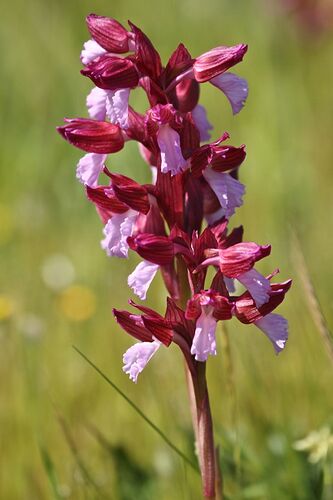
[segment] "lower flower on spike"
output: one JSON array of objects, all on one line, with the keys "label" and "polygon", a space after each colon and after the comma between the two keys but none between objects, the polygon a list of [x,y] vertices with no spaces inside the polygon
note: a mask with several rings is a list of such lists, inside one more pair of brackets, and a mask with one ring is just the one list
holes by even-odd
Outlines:
[{"label": "lower flower on spike", "polygon": [[130,376],[129,377],[132,381],[136,383],[138,376],[143,370],[147,364],[159,348],[161,344],[159,341],[155,340],[152,342],[145,342],[137,343],[132,346],[124,353],[123,358],[123,364],[124,362],[123,371]]}]

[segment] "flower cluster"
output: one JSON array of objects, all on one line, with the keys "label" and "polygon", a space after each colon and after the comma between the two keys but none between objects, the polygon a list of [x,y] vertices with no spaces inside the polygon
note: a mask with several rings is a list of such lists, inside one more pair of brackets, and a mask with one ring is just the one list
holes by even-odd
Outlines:
[{"label": "flower cluster", "polygon": [[[139,374],[159,348],[174,342],[179,345],[190,368],[216,354],[216,323],[234,318],[245,324],[253,324],[265,333],[278,353],[284,348],[288,335],[286,319],[272,311],[282,302],[291,284],[290,280],[279,283],[271,282],[277,271],[266,277],[255,269],[255,263],[270,255],[271,246],[243,241],[243,227],[228,230],[229,219],[241,204],[245,189],[238,179],[238,171],[246,156],[244,144],[238,147],[227,144],[229,136],[226,132],[210,143],[210,125],[204,107],[199,104],[200,85],[208,82],[224,93],[235,115],[243,108],[248,92],[247,81],[227,71],[242,60],[247,50],[244,44],[217,47],[197,57],[193,57],[182,43],[178,46],[164,67],[158,53],[147,36],[130,21],[128,30],[115,20],[91,14],[86,21],[92,38],[85,43],[81,55],[83,66],[81,73],[91,79],[95,86],[87,97],[88,118],[68,119],[58,130],[67,141],[87,153],[77,164],[77,177],[85,186],[87,197],[95,206],[104,225],[102,245],[108,256],[126,258],[130,249],[143,259],[128,277],[128,285],[141,300],[145,299],[149,287],[157,272],[161,273],[169,295],[164,316],[147,307],[129,301],[136,311],[114,310],[114,314],[121,327],[138,341],[124,355],[124,370],[135,383]],[[151,183],[143,185],[120,173],[111,172],[106,165],[108,155],[120,151],[128,141],[136,141],[142,156],[151,169],[152,177]],[[130,92],[139,87],[146,93],[149,107],[145,114],[138,113],[129,104]],[[213,267],[214,276],[210,284],[206,284],[208,267]],[[244,288],[243,294],[235,294],[237,284]],[[106,183],[99,184],[102,174]]]}]

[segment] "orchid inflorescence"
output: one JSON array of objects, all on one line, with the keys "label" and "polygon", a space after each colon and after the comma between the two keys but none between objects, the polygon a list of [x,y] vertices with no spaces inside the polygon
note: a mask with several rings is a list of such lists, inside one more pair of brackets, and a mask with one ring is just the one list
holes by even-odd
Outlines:
[{"label": "orchid inflorescence", "polygon": [[[128,285],[141,300],[145,299],[149,287],[157,272],[161,272],[168,294],[165,314],[161,315],[152,309],[130,301],[136,312],[115,309],[114,314],[120,326],[138,341],[123,354],[124,370],[135,383],[139,374],[162,345],[167,346],[173,341],[182,349],[189,370],[194,378],[198,366],[216,353],[216,323],[234,318],[246,324],[253,324],[265,333],[278,353],[284,348],[288,335],[286,318],[272,312],[282,301],[292,282],[271,283],[277,271],[265,277],[254,268],[256,262],[270,255],[271,246],[243,241],[243,226],[228,230],[229,219],[240,205],[246,188],[238,179],[238,169],[246,157],[245,146],[236,147],[226,144],[230,136],[226,133],[209,143],[211,126],[204,107],[198,103],[201,84],[208,82],[223,92],[229,101],[234,115],[244,107],[248,92],[247,81],[227,70],[241,61],[248,48],[243,44],[217,47],[194,59],[183,44],[178,45],[164,68],[158,53],[147,36],[130,21],[130,31],[113,19],[92,14],[87,17],[87,23],[92,39],[86,42],[81,53],[82,73],[96,84],[87,97],[88,118],[66,119],[66,124],[57,129],[68,142],[88,153],[77,164],[77,177],[85,186],[88,199],[93,202],[104,225],[104,238],[101,243],[108,256],[127,258],[130,249],[143,258],[128,278]],[[140,153],[151,169],[152,182],[142,185],[123,174],[111,172],[105,165],[108,155],[124,149],[126,141],[137,141]],[[138,113],[129,104],[130,91],[138,87],[142,88],[148,97],[149,107],[145,114]],[[209,266],[214,270],[214,276],[207,288],[206,279]],[[246,288],[239,296],[235,294],[236,281]],[[99,184],[100,175],[105,174],[106,184]],[[203,220],[208,224],[202,231]]]}]

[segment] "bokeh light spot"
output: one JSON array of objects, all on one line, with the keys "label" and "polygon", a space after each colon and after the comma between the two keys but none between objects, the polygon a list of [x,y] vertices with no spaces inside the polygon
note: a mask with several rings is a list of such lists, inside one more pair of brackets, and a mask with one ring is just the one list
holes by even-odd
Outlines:
[{"label": "bokeh light spot", "polygon": [[94,293],[87,287],[77,285],[73,285],[64,290],[59,297],[59,307],[62,313],[68,318],[73,321],[84,321],[90,318],[94,314],[96,307],[96,298]]}]

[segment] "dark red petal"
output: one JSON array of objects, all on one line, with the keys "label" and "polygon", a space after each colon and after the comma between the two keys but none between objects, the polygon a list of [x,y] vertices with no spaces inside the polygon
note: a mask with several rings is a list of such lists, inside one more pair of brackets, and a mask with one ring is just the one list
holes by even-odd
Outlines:
[{"label": "dark red petal", "polygon": [[172,329],[167,321],[162,318],[155,318],[144,316],[141,317],[145,326],[151,333],[154,337],[165,345],[169,346],[173,338],[173,333]]},{"label": "dark red petal", "polygon": [[149,76],[151,78],[155,81],[158,81],[162,70],[162,66],[160,57],[158,53],[149,39],[139,28],[129,21],[130,26],[135,39],[135,56],[137,65],[139,69],[145,76]]},{"label": "dark red petal", "polygon": [[199,99],[199,95],[200,91],[198,82],[190,78],[184,78],[181,82],[170,90],[168,94],[169,99],[173,105],[176,109],[182,112],[189,112],[193,110],[198,103]]},{"label": "dark red petal", "polygon": [[225,172],[239,167],[246,157],[245,147],[244,145],[238,148],[233,146],[216,146],[212,148],[212,156],[210,162],[211,167],[215,170],[219,172]]},{"label": "dark red petal", "polygon": [[152,334],[143,324],[141,317],[134,315],[127,311],[121,310],[113,309],[113,313],[119,325],[128,333],[138,340],[143,341],[153,341]]},{"label": "dark red petal", "polygon": [[254,300],[248,292],[246,292],[235,301],[235,315],[241,322],[246,324],[255,322],[273,311],[281,304],[284,299],[285,295],[290,288],[292,280],[281,283],[272,284],[269,301],[258,309],[255,304]]},{"label": "dark red petal", "polygon": [[113,153],[121,150],[124,145],[124,140],[121,129],[117,126],[108,122],[87,119],[81,118],[76,119],[67,119],[67,124],[57,128],[58,132],[71,144],[85,151],[102,154]]},{"label": "dark red petal", "polygon": [[252,242],[243,242],[219,251],[220,255],[220,271],[228,277],[235,278],[248,271],[253,267],[254,263],[260,260],[271,253],[271,245],[264,246],[260,246]]},{"label": "dark red petal", "polygon": [[146,76],[141,76],[139,82],[140,86],[144,89],[147,95],[150,105],[150,106],[154,106],[158,104],[167,104],[168,100],[166,94],[162,90],[159,85],[154,82],[150,77]]},{"label": "dark red petal", "polygon": [[194,251],[196,261],[199,265],[205,258],[205,253],[206,249],[217,248],[216,239],[211,229],[207,227],[196,241],[192,244]]},{"label": "dark red petal", "polygon": [[128,52],[129,48],[128,42],[129,34],[127,30],[117,21],[111,18],[95,15],[97,14],[89,14],[86,19],[87,25],[93,39],[107,51],[115,53],[123,53]]},{"label": "dark red petal", "polygon": [[178,333],[184,338],[190,342],[194,335],[195,326],[193,322],[186,319],[184,311],[176,305],[175,301],[168,297],[167,300],[167,308],[165,316],[167,320],[171,323],[173,329]]},{"label": "dark red petal", "polygon": [[232,318],[232,313],[234,308],[233,304],[229,302],[228,298],[224,297],[225,296],[216,295],[215,298],[214,310],[213,315],[217,320],[228,320]]},{"label": "dark red petal", "polygon": [[110,174],[115,195],[117,196],[119,200],[126,204],[134,210],[136,210],[144,214],[147,214],[150,208],[147,191],[144,187],[133,180],[127,177],[120,174]]},{"label": "dark red petal", "polygon": [[219,248],[227,248],[234,245],[242,242],[243,234],[244,230],[242,225],[238,227],[233,229],[229,235],[223,240],[221,240],[219,244]]},{"label": "dark red petal", "polygon": [[172,263],[174,255],[174,246],[172,241],[167,237],[161,236],[157,236],[153,234],[144,233],[138,235],[135,237],[129,237],[127,241],[131,249],[137,252],[141,257],[150,262],[160,265],[167,265]]},{"label": "dark red petal", "polygon": [[240,62],[247,51],[247,45],[241,44],[236,46],[228,47],[222,46],[214,48],[198,57],[193,64],[194,78],[199,82],[205,82],[222,73],[236,64]]},{"label": "dark red petal", "polygon": [[202,224],[203,216],[203,204],[202,189],[201,180],[189,175],[185,183],[185,226],[186,230],[190,235],[195,230],[201,231],[200,230]]},{"label": "dark red petal", "polygon": [[180,136],[180,140],[182,152],[185,159],[187,159],[192,155],[193,151],[200,147],[200,134],[198,129],[195,124],[193,119],[191,113],[187,113],[183,118],[182,124],[178,131]]},{"label": "dark red petal", "polygon": [[219,293],[221,295],[228,298],[229,294],[223,277],[223,274],[218,270],[215,275],[212,281],[210,288],[212,290]]},{"label": "dark red petal", "polygon": [[115,196],[110,193],[110,189],[106,186],[99,186],[95,188],[89,187],[91,186],[86,186],[86,193],[89,200],[93,202],[96,206],[100,208],[111,212],[115,214],[125,213],[129,208],[126,204],[122,202]]},{"label": "dark red petal", "polygon": [[187,302],[185,314],[186,319],[191,320],[197,320],[197,318],[201,315],[202,309],[201,310],[200,299],[201,295],[200,293],[195,295],[190,299]]},{"label": "dark red petal", "polygon": [[183,44],[181,43],[172,54],[163,73],[162,77],[164,88],[167,88],[173,79],[190,68],[192,65],[194,60],[192,58],[189,52]]},{"label": "dark red petal", "polygon": [[132,300],[130,299],[128,302],[129,304],[139,310],[146,315],[149,316],[158,318],[162,320],[164,319],[161,315],[152,309],[148,307],[141,305],[137,304]]},{"label": "dark red petal", "polygon": [[176,224],[181,228],[183,224],[183,175],[179,174],[172,176],[170,172],[166,173],[158,172],[156,187],[156,195],[159,207],[162,213],[170,227]]},{"label": "dark red petal", "polygon": [[198,177],[202,176],[202,171],[207,167],[211,159],[212,155],[211,145],[204,145],[194,151],[195,152],[191,155],[190,162],[191,172],[193,176]]},{"label": "dark red petal", "polygon": [[110,90],[116,90],[126,88],[133,88],[137,86],[139,81],[139,75],[135,64],[130,60],[126,58],[121,58],[107,54],[99,57],[87,65],[81,70],[81,74],[88,77],[93,81],[95,85],[103,89]]}]

